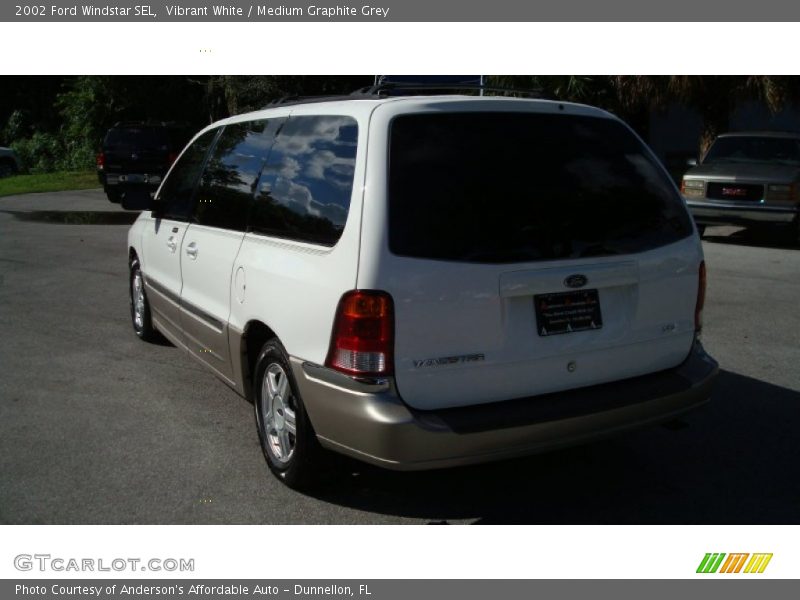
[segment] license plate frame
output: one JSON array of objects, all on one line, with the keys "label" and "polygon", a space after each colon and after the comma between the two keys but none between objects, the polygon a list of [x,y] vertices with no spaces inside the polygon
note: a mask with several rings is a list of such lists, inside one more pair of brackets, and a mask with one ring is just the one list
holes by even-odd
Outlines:
[{"label": "license plate frame", "polygon": [[588,289],[564,292],[558,292],[534,295],[533,300],[536,319],[537,332],[540,337],[546,337],[584,331],[593,331],[602,329],[603,324],[599,293],[598,289]]}]

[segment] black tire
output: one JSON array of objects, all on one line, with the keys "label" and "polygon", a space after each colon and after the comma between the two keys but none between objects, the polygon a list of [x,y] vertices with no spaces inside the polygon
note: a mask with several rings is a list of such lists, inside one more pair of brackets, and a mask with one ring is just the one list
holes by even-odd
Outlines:
[{"label": "black tire", "polygon": [[105,191],[108,200],[113,203],[120,203],[122,198],[122,193],[117,189],[113,189],[107,188]]},{"label": "black tire", "polygon": [[[134,331],[139,338],[145,341],[152,342],[158,340],[158,334],[152,325],[151,312],[144,287],[143,280],[138,258],[134,258],[130,263],[129,295],[131,319]],[[141,294],[142,307],[140,319],[137,319],[137,310],[134,295],[138,290]]]},{"label": "black tire", "polygon": [[[254,372],[254,404],[256,425],[263,454],[272,473],[290,488],[301,490],[313,488],[322,482],[330,469],[329,455],[320,445],[305,409],[292,373],[287,353],[278,340],[273,338],[265,343],[256,361]],[[284,434],[289,443],[288,453],[280,441]],[[283,385],[284,394],[270,394],[270,389],[279,389]],[[290,425],[292,413],[294,422],[294,434]],[[278,417],[269,416],[272,410]]]}]

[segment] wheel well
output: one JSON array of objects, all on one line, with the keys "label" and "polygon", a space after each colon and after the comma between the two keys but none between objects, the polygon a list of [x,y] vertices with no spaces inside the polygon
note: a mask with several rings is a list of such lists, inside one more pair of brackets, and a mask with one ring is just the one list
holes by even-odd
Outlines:
[{"label": "wheel well", "polygon": [[246,370],[244,374],[244,379],[248,397],[251,397],[250,390],[252,389],[253,377],[256,361],[263,346],[268,340],[277,337],[272,329],[260,321],[250,321],[245,327],[242,342],[242,353],[244,354],[242,363]]},{"label": "wheel well", "polygon": [[129,266],[131,265],[134,259],[138,260],[138,256],[134,248],[130,248],[129,251]]}]

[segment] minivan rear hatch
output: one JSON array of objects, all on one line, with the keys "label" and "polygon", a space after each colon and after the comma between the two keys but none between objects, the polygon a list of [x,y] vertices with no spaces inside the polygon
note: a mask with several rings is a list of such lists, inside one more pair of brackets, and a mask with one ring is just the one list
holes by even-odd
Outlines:
[{"label": "minivan rear hatch", "polygon": [[672,183],[648,150],[626,126],[614,118],[568,113],[544,102],[543,112],[429,112],[396,115],[389,124],[386,246],[378,258],[364,256],[369,249],[362,249],[363,266],[373,264],[373,279],[360,281],[391,293],[395,309],[395,376],[399,393],[408,404],[421,410],[515,399],[632,377],[676,366],[688,355],[693,339],[699,253],[688,212]]}]

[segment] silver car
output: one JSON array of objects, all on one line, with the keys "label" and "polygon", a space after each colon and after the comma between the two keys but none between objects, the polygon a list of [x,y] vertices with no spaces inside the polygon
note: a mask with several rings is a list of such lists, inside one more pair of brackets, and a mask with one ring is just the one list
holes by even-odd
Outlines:
[{"label": "silver car", "polygon": [[743,132],[723,134],[717,137],[701,161],[684,175],[681,188],[701,233],[708,224],[734,224],[751,225],[761,223],[792,223],[795,238],[800,242],[800,226],[797,221],[800,210],[800,134],[772,132]]}]

